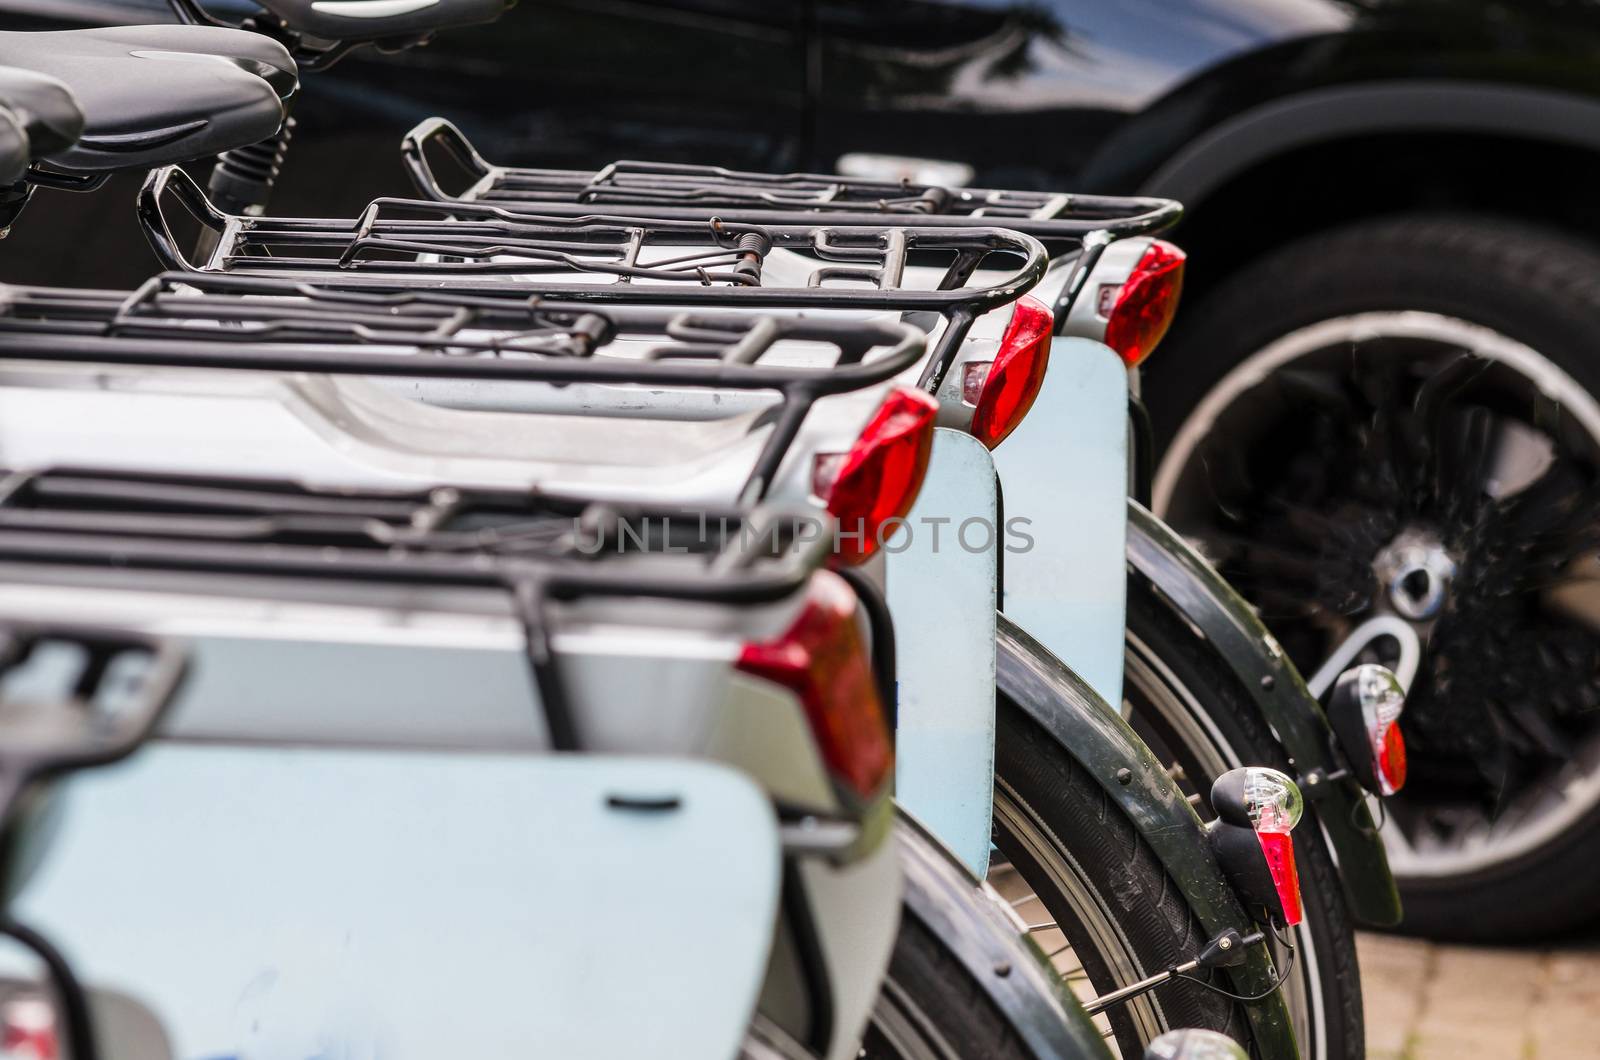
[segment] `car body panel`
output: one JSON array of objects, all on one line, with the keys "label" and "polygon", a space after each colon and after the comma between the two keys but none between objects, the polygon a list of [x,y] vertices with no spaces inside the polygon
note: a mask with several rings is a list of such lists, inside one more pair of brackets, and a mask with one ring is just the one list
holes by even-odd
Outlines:
[{"label": "car body panel", "polygon": [[[1305,94],[1378,82],[1430,81],[1547,91],[1580,100],[1600,98],[1600,74],[1590,59],[1600,43],[1600,13],[1588,5],[1542,0],[1500,6],[1483,0],[1061,0],[1025,5],[986,0],[797,0],[755,5],[719,0],[625,0],[604,4],[556,0],[517,8],[494,25],[445,34],[426,48],[386,55],[368,49],[305,81],[296,137],[274,210],[289,215],[350,215],[373,196],[406,190],[396,147],[405,130],[430,113],[451,118],[489,155],[507,164],[594,168],[622,157],[712,163],[761,170],[831,170],[842,153],[864,152],[950,160],[973,171],[978,184],[1125,193],[1165,186],[1158,172],[1221,125]],[[109,191],[89,210],[79,196],[41,194],[12,239],[0,273],[5,280],[132,285],[151,269],[129,210]],[[164,0],[0,0],[0,23],[9,28],[54,28],[167,19]],[[1463,107],[1417,128],[1500,127],[1493,108]],[[1566,136],[1589,136],[1594,123],[1575,111],[1572,117],[1546,115],[1523,133],[1536,139],[1558,119]],[[1378,104],[1365,112],[1379,126],[1400,109]]]}]

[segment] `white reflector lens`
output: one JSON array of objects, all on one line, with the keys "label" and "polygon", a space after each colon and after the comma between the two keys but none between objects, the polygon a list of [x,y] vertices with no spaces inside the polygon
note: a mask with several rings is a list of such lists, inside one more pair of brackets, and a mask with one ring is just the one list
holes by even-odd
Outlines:
[{"label": "white reflector lens", "polygon": [[1295,782],[1280,771],[1264,767],[1248,767],[1246,771],[1244,790],[1247,811],[1255,831],[1288,835],[1299,822],[1303,813],[1303,798]]}]

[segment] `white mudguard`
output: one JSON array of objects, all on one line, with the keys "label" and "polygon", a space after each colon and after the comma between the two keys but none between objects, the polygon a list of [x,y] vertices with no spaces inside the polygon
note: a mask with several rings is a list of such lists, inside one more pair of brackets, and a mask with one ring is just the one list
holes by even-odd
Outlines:
[{"label": "white mudguard", "polygon": [[505,1056],[527,1051],[561,1058],[732,1057],[749,1026],[768,958],[779,897],[780,846],[769,799],[740,774],[706,762],[597,756],[551,757],[154,743],[125,765],[73,779],[60,835],[20,897],[17,913],[62,946],[89,987],[129,994],[163,1023],[175,1056],[248,1058]]},{"label": "white mudguard", "polygon": [[1126,598],[1126,512],[1128,481],[1128,387],[1125,366],[1107,346],[1085,338],[1056,338],[1044,384],[1030,414],[993,454],[1000,475],[1005,519],[1032,537],[1031,544],[1015,540],[1003,558],[1002,611],[1091,685],[1107,703],[1121,704]]},{"label": "white mudguard", "polygon": [[939,428],[926,481],[900,538],[890,540],[887,570],[888,601],[896,622],[898,701],[896,798],[982,879],[986,874],[990,847],[995,734],[994,693],[996,622],[997,548],[1004,530],[998,526],[995,469],[989,451],[968,434]]}]

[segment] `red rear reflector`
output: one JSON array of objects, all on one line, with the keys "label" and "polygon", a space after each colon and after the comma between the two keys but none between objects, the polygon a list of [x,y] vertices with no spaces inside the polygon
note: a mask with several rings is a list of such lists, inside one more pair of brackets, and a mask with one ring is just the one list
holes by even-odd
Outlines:
[{"label": "red rear reflector", "polygon": [[1359,671],[1358,692],[1364,726],[1375,765],[1374,771],[1380,794],[1386,796],[1396,794],[1405,784],[1407,770],[1405,742],[1399,723],[1405,702],[1404,692],[1394,674],[1385,668],[1373,665],[1363,665]]},{"label": "red rear reflector", "polygon": [[54,1006],[42,998],[20,997],[6,1001],[0,1012],[0,1052],[17,1060],[57,1060],[61,1056],[60,1039],[57,1031]]},{"label": "red rear reflector", "polygon": [[813,490],[838,522],[838,559],[848,563],[858,562],[873,554],[879,546],[879,536],[890,521],[903,519],[913,505],[925,475],[931,451],[938,404],[929,394],[904,386],[891,391],[848,453],[818,453],[813,461]]},{"label": "red rear reflector", "polygon": [[1285,921],[1288,926],[1298,925],[1303,918],[1292,836],[1288,833],[1257,831],[1257,836],[1282,907]]},{"label": "red rear reflector", "polygon": [[[1045,376],[1054,326],[1053,316],[1049,308],[1032,296],[1022,296],[1016,304],[994,360],[982,377],[980,390],[976,376],[982,371],[981,362],[968,364],[963,378],[963,397],[976,405],[971,424],[971,433],[990,449],[994,449],[1017,427],[1034,403]],[[969,396],[973,389],[978,389],[976,400],[972,401]]]},{"label": "red rear reflector", "polygon": [[1291,834],[1303,815],[1303,799],[1297,785],[1288,777],[1277,770],[1261,767],[1248,767],[1244,789],[1246,809],[1262,851],[1287,924],[1293,926],[1299,923],[1303,916]]},{"label": "red rear reflector", "polygon": [[792,626],[774,641],[745,644],[736,666],[740,671],[779,684],[795,694],[803,706],[822,755],[832,773],[858,795],[869,799],[883,789],[893,766],[892,743],[871,665],[856,620],[857,599],[840,576],[824,571],[813,575],[805,604]]},{"label": "red rear reflector", "polygon": [[1378,774],[1385,795],[1395,794],[1404,786],[1407,774],[1406,749],[1403,735],[1399,725],[1395,723],[1390,725],[1384,733],[1378,756]]},{"label": "red rear reflector", "polygon": [[1292,926],[1302,922],[1303,912],[1291,833],[1302,818],[1305,803],[1296,782],[1280,771],[1264,767],[1243,767],[1226,771],[1213,782],[1210,803],[1218,818],[1207,829],[1220,862],[1241,895],[1253,909],[1263,909],[1271,921]]},{"label": "red rear reflector", "polygon": [[1405,693],[1397,677],[1382,665],[1367,663],[1348,669],[1338,677],[1327,699],[1327,711],[1330,723],[1350,765],[1352,775],[1366,790],[1381,796],[1395,795],[1405,785],[1407,771],[1406,750],[1400,722],[1405,704]]},{"label": "red rear reflector", "polygon": [[1118,291],[1108,316],[1104,341],[1130,366],[1137,365],[1147,358],[1168,331],[1176,312],[1183,283],[1186,255],[1181,249],[1163,240],[1153,240]]}]

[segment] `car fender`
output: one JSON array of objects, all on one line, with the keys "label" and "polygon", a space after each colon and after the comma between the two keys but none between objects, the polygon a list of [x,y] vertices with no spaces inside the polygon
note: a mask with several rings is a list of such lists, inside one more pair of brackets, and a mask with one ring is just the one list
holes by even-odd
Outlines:
[{"label": "car fender", "polygon": [[1325,777],[1340,770],[1327,717],[1280,645],[1246,602],[1189,544],[1137,502],[1130,501],[1127,554],[1130,571],[1150,582],[1182,618],[1211,644],[1233,672],[1281,743],[1334,854],[1350,908],[1359,921],[1378,926],[1393,926],[1401,920],[1400,898],[1362,788],[1351,778],[1329,782]]},{"label": "car fender", "polygon": [[1176,198],[1191,208],[1235,177],[1292,150],[1338,139],[1382,133],[1433,131],[1490,133],[1560,143],[1600,151],[1600,101],[1565,91],[1454,80],[1400,80],[1396,79],[1305,91],[1248,109],[1205,131],[1176,152],[1146,181],[1141,193]]}]

